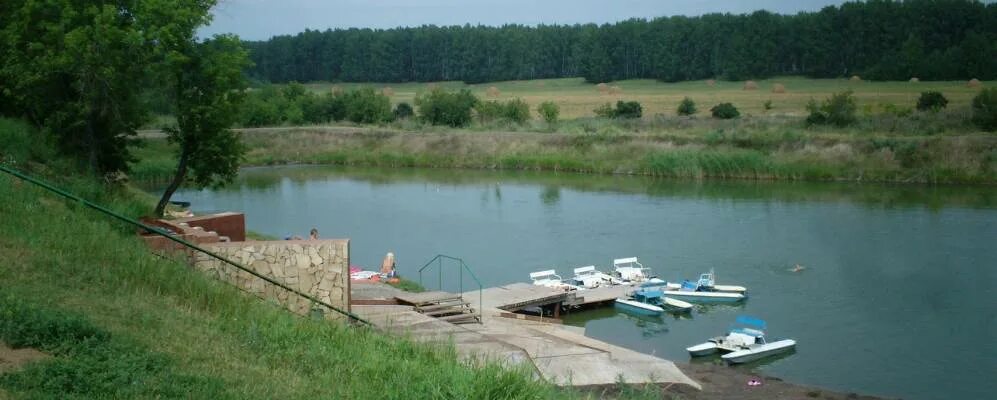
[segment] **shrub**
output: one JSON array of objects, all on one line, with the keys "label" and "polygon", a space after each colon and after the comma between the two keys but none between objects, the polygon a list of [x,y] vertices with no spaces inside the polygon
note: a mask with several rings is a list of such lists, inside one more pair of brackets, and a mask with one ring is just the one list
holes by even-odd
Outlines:
[{"label": "shrub", "polygon": [[771,100],[766,100],[763,104],[763,109],[766,111],[772,110],[773,108],[773,104]]},{"label": "shrub", "polygon": [[973,98],[972,103],[972,122],[985,131],[993,131],[997,130],[997,88],[989,88],[980,91],[978,95]]},{"label": "shrub", "polygon": [[559,106],[551,101],[545,101],[540,104],[537,109],[538,114],[543,118],[543,120],[549,124],[554,124],[558,122],[559,112]]},{"label": "shrub", "polygon": [[421,119],[433,125],[447,125],[453,127],[460,127],[468,125],[472,118],[472,111],[479,102],[478,98],[467,89],[463,89],[458,92],[448,92],[439,88],[435,88],[429,92],[416,96],[415,103]]},{"label": "shrub", "polygon": [[938,111],[946,107],[949,101],[944,97],[942,93],[935,91],[927,91],[921,93],[916,107],[919,111]]},{"label": "shrub", "polygon": [[370,87],[366,87],[360,89],[344,93],[343,101],[345,106],[345,116],[349,121],[357,123],[378,123],[388,121],[392,118],[392,111],[389,98]]},{"label": "shrub", "polygon": [[503,107],[503,117],[519,124],[523,124],[530,120],[531,116],[529,106],[525,101],[519,98],[515,98],[505,103]]},{"label": "shrub", "polygon": [[606,118],[613,118],[615,115],[615,111],[611,105],[607,102],[593,110],[596,116]]},{"label": "shrub", "polygon": [[394,110],[393,113],[395,119],[406,119],[411,117],[414,115],[414,111],[411,105],[407,103],[403,102],[397,105]]},{"label": "shrub", "polygon": [[815,100],[811,99],[808,103],[806,107],[809,113],[806,121],[808,125],[826,125],[845,126],[850,125],[856,122],[856,115],[857,106],[851,91],[846,91],[834,94],[819,105]]},{"label": "shrub", "polygon": [[640,103],[636,101],[618,101],[616,104],[616,108],[614,112],[614,117],[632,119],[641,118],[642,114],[642,107]]},{"label": "shrub", "polygon": [[725,119],[731,119],[739,117],[740,113],[734,105],[730,103],[720,103],[711,108],[711,113],[714,118]]},{"label": "shrub", "polygon": [[304,115],[304,119],[311,123],[326,123],[332,121],[339,121],[345,118],[346,112],[345,97],[342,92],[335,95],[330,92],[320,96],[308,96],[302,99],[301,104],[301,109]]},{"label": "shrub", "polygon": [[686,116],[695,114],[697,111],[694,101],[688,97],[685,97],[680,103],[677,109],[677,114],[679,115]]}]

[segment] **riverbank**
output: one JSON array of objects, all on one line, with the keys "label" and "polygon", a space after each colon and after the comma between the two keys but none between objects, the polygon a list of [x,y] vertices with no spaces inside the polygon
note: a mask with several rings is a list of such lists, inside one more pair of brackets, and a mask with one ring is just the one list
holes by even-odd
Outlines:
[{"label": "riverbank", "polygon": [[[698,179],[762,179],[816,181],[997,184],[997,136],[982,134],[927,136],[905,136],[815,131],[762,123],[755,129],[749,121],[728,124],[710,121],[708,128],[626,132],[614,127],[587,133],[487,132],[456,130],[424,132],[372,127],[307,127],[246,130],[242,137],[249,150],[244,166],[294,164],[298,163],[367,166],[559,171],[585,173],[640,175]],[[146,148],[139,150],[140,162],[134,166],[134,177],[141,180],[158,179],[168,175],[172,166],[173,150],[165,140],[149,133]]]}]

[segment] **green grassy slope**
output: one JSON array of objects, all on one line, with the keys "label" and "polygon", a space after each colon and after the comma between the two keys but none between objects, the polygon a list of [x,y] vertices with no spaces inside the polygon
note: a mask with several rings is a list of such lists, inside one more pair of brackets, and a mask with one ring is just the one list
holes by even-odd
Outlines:
[{"label": "green grassy slope", "polygon": [[[23,398],[414,398],[548,398],[572,395],[528,378],[528,374],[491,365],[473,369],[461,365],[452,349],[429,347],[390,337],[369,330],[302,318],[196,273],[180,262],[153,257],[132,232],[81,206],[61,199],[0,173],[0,340],[15,347],[34,347],[56,356],[17,372],[0,375],[0,397]],[[149,204],[128,190],[108,188],[89,180],[58,173],[50,163],[38,164],[37,156],[52,154],[32,149],[24,125],[0,119],[0,152],[5,164],[16,164],[100,203],[134,216]]]}]

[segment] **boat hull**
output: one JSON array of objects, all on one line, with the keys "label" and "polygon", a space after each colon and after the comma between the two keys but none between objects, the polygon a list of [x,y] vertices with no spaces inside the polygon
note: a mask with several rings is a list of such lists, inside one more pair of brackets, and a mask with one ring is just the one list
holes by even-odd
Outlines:
[{"label": "boat hull", "polygon": [[687,302],[681,300],[675,299],[668,297],[664,297],[663,300],[662,306],[667,309],[671,311],[680,312],[689,312],[693,307],[693,305]]},{"label": "boat hull", "polygon": [[664,312],[663,308],[654,305],[643,303],[637,301],[617,298],[615,302],[615,306],[620,309],[627,312],[643,315],[649,315],[653,316],[660,315]]},{"label": "boat hull", "polygon": [[[710,288],[715,292],[738,293],[744,293],[748,290],[743,286],[729,285],[715,285]],[[667,289],[672,290],[678,290],[682,288],[680,283],[669,282],[665,284]]]},{"label": "boat hull", "polygon": [[714,342],[707,342],[689,347],[686,349],[692,357],[696,357],[705,356],[717,353],[719,349],[718,345]]},{"label": "boat hull", "polygon": [[721,358],[728,363],[733,364],[745,363],[758,360],[763,358],[790,351],[795,348],[796,342],[792,338],[769,343],[762,345],[753,346],[748,349],[740,350],[724,354]]},{"label": "boat hull", "polygon": [[692,291],[686,291],[668,290],[663,292],[666,296],[682,300],[696,302],[738,302],[743,300],[747,297],[741,293],[718,292]]}]

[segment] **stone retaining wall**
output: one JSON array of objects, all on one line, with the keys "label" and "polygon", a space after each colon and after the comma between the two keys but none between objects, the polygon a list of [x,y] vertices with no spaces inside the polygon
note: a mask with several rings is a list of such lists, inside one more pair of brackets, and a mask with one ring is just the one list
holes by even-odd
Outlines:
[{"label": "stone retaining wall", "polygon": [[[349,240],[301,240],[297,241],[257,241],[207,244],[206,249],[249,268],[254,271],[345,311],[350,311],[349,248]],[[194,264],[196,268],[216,278],[234,285],[261,298],[279,303],[293,312],[304,315],[309,314],[312,309],[311,301],[197,251],[194,257]],[[346,317],[320,306],[328,319],[341,319]]]}]

